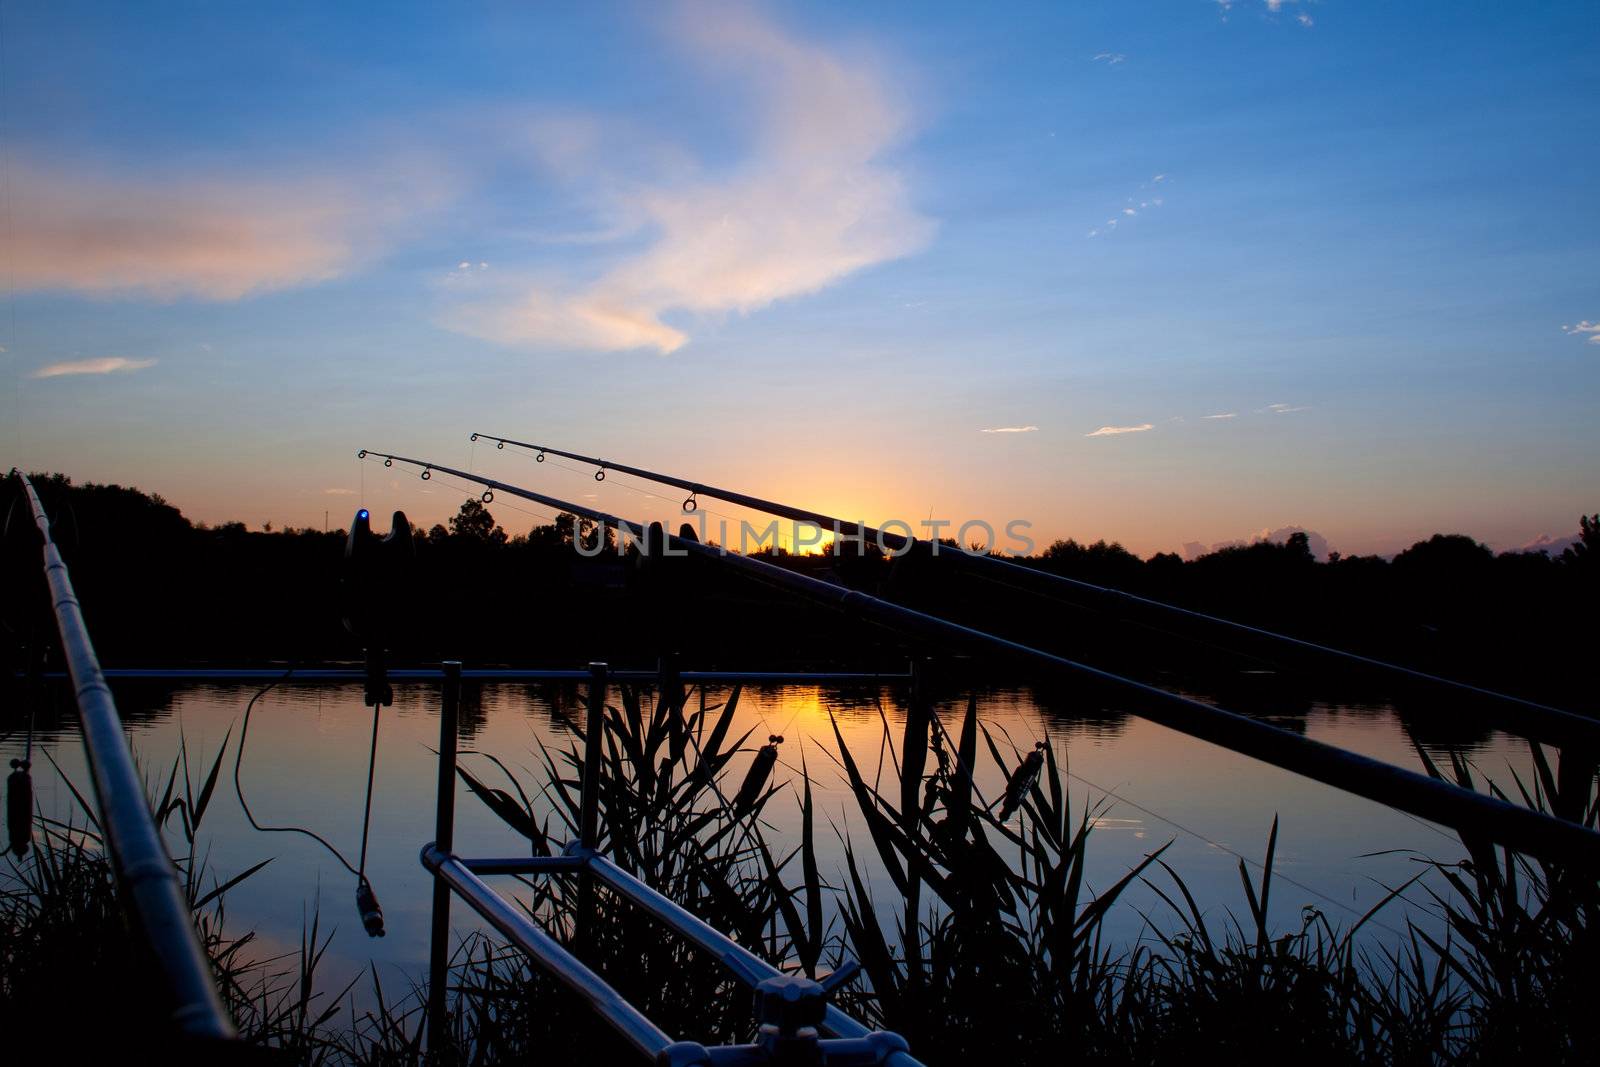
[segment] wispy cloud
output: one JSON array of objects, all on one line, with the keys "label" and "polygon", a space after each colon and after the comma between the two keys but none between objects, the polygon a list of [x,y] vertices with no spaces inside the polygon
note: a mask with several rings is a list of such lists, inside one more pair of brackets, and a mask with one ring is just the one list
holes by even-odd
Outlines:
[{"label": "wispy cloud", "polygon": [[13,164],[13,218],[8,259],[18,288],[230,301],[250,294],[329,280],[375,253],[401,225],[444,195],[427,181],[428,168],[411,157],[364,175],[307,172],[263,175],[185,170],[136,170],[123,166],[94,170],[47,160],[24,159]]},{"label": "wispy cloud", "polygon": [[[1300,0],[1262,0],[1265,14],[1271,16],[1281,14],[1286,4],[1296,4]],[[1239,0],[1216,0],[1219,13],[1223,21],[1227,21],[1228,17]],[[1309,14],[1302,11],[1296,15],[1296,22],[1305,27],[1313,26],[1313,19]]]},{"label": "wispy cloud", "polygon": [[1102,52],[1097,54],[1093,57],[1093,61],[1104,62],[1108,65],[1113,66],[1120,64],[1126,61],[1127,57],[1124,53]]},{"label": "wispy cloud", "polygon": [[335,488],[327,488],[323,490],[324,495],[343,496],[355,495],[355,490],[347,488],[333,487]]},{"label": "wispy cloud", "polygon": [[[1286,6],[1299,4],[1300,0],[1263,0],[1268,14],[1276,15],[1283,13]],[[1297,22],[1304,27],[1311,27],[1314,23],[1313,18],[1306,11],[1299,11],[1295,17]]]},{"label": "wispy cloud", "polygon": [[1575,325],[1562,325],[1562,331],[1570,336],[1587,336],[1588,343],[1595,344],[1600,344],[1600,323],[1584,320]]},{"label": "wispy cloud", "polygon": [[1210,420],[1220,420],[1231,419],[1237,417],[1237,412],[1228,412],[1226,413],[1219,413],[1202,416],[1202,418]]},{"label": "wispy cloud", "polygon": [[986,434],[1003,434],[1026,433],[1038,432],[1039,427],[1032,425],[1025,426],[986,428],[979,431]]},{"label": "wispy cloud", "polygon": [[1157,187],[1168,179],[1168,174],[1162,173],[1154,175],[1149,181],[1140,184],[1138,188],[1139,196],[1125,198],[1124,204],[1117,209],[1117,213],[1087,232],[1086,236],[1092,238],[1117,231],[1119,224],[1130,221],[1142,212],[1161,207],[1164,203],[1164,198],[1153,194]]},{"label": "wispy cloud", "polygon": [[29,376],[35,379],[45,379],[68,376],[101,375],[141,370],[155,365],[158,361],[154,359],[130,359],[123,357],[101,357],[73,361],[61,362],[41,367]]},{"label": "wispy cloud", "polygon": [[489,269],[489,263],[481,261],[462,260],[451,270],[443,276],[443,284],[454,287],[468,286],[480,280]]},{"label": "wispy cloud", "polygon": [[1098,437],[1143,432],[1153,429],[1153,424],[1145,423],[1131,426],[1103,426],[1092,432],[1085,434],[1086,437]]},{"label": "wispy cloud", "polygon": [[1292,405],[1285,403],[1274,403],[1268,405],[1261,409],[1257,409],[1257,413],[1287,414],[1309,410],[1309,406],[1303,405]]},{"label": "wispy cloud", "polygon": [[714,175],[692,162],[625,183],[600,181],[607,165],[598,157],[573,157],[571,181],[616,186],[603,213],[633,223],[617,243],[620,260],[593,281],[545,282],[510,299],[456,309],[445,316],[447,326],[504,343],[611,350],[646,348],[669,354],[690,340],[687,330],[664,320],[670,314],[752,313],[782,299],[815,292],[863,268],[911,254],[930,242],[935,225],[912,208],[901,175],[883,158],[907,133],[907,117],[895,101],[894,80],[874,62],[796,39],[742,7],[730,6],[678,20],[678,36],[702,65],[739,82],[728,98],[752,101],[759,126],[747,158]]}]

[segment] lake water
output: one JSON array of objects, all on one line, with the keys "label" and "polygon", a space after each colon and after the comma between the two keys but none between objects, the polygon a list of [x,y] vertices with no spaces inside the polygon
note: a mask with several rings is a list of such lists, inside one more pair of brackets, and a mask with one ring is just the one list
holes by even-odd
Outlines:
[{"label": "lake water", "polygon": [[[1272,912],[1281,929],[1297,928],[1302,905],[1314,905],[1344,926],[1420,868],[1417,856],[1454,860],[1463,854],[1453,835],[1430,824],[1130,716],[1100,712],[1085,718],[1062,713],[1027,689],[981,692],[980,717],[1024,748],[1048,736],[1068,774],[1076,812],[1086,801],[1104,804],[1087,848],[1094,887],[1108,886],[1152,849],[1172,841],[1165,856],[1208,912],[1244,911],[1236,853],[1260,860],[1274,814],[1281,820]],[[268,856],[272,863],[228,895],[229,929],[255,930],[265,949],[295,950],[308,915],[320,903],[323,928],[337,927],[324,967],[323,989],[335,990],[374,962],[390,988],[402,988],[425,973],[431,887],[417,854],[433,832],[439,707],[438,684],[397,685],[395,706],[383,710],[367,871],[386,913],[388,936],[368,940],[353,906],[354,878],[315,843],[298,835],[257,833],[247,823],[232,788],[232,748],[252,685],[113,683],[137,755],[149,778],[164,780],[183,739],[198,778],[231,730],[230,755],[202,831],[214,874],[223,879]],[[241,778],[250,806],[263,824],[307,826],[355,859],[372,721],[358,684],[288,684],[265,695],[253,714]],[[755,744],[772,731],[786,735],[775,782],[793,780],[803,758],[813,777],[818,814],[848,832],[860,823],[835,763],[830,711],[866,774],[877,764],[886,719],[896,738],[903,720],[898,691],[788,686],[744,689],[734,734],[751,727]],[[463,685],[462,763],[500,786],[482,752],[500,757],[529,786],[541,783],[538,742],[568,743],[556,709],[582,714],[573,686],[471,683]],[[1410,735],[1389,705],[1312,702],[1277,720],[1309,736],[1412,769],[1421,769]],[[526,847],[463,789],[457,800],[456,850],[463,855],[517,855]],[[53,713],[41,717],[35,740],[87,794],[88,780],[66,690],[58,690]],[[1527,775],[1526,742],[1494,733],[1470,739],[1470,757],[1485,774],[1509,785],[1511,770]],[[1168,916],[1150,889],[1136,886],[1113,912],[1108,932],[1129,946],[1141,935],[1146,915],[1169,927]],[[35,754],[36,802],[51,819],[83,821],[48,760]],[[798,797],[784,792],[766,807],[775,841],[789,840],[798,821]],[[843,858],[834,833],[818,824],[823,879],[838,874]],[[1401,903],[1382,913],[1370,936],[1393,940],[1408,911]],[[1003,779],[987,755],[980,755],[980,788],[995,797]],[[2,747],[7,760],[21,750],[23,737],[13,717]],[[459,900],[453,910],[458,930],[476,928]],[[941,705],[954,730],[966,702]],[[730,784],[742,779],[747,752],[728,770]]]}]

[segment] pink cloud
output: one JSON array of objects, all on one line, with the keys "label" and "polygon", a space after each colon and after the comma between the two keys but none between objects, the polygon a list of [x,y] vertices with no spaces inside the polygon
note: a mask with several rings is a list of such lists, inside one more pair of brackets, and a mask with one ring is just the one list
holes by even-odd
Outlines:
[{"label": "pink cloud", "polygon": [[378,250],[386,226],[435,202],[439,198],[415,177],[368,183],[351,176],[201,176],[112,170],[88,171],[36,160],[15,162],[11,181],[15,206],[8,240],[14,283],[21,289],[78,291],[98,294],[233,300],[255,293],[323,281],[338,276]]},{"label": "pink cloud", "polygon": [[108,374],[135,371],[148,368],[158,362],[154,359],[130,359],[123,357],[99,357],[73,361],[61,362],[44,366],[33,372],[30,377],[36,379],[47,379],[59,377]]}]

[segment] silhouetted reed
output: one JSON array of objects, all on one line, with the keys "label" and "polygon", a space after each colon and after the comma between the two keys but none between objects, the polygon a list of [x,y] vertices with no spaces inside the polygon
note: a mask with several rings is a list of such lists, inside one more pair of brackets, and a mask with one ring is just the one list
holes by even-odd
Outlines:
[{"label": "silhouetted reed", "polygon": [[[812,974],[851,957],[863,973],[839,998],[848,1011],[906,1036],[925,1063],[1188,1064],[1198,1052],[1234,1063],[1397,1064],[1592,1063],[1597,887],[1593,872],[1527,859],[1467,834],[1465,861],[1418,860],[1422,870],[1343,930],[1313,906],[1282,931],[1269,923],[1278,835],[1274,819],[1258,878],[1240,861],[1243,911],[1210,919],[1158,847],[1098,895],[1087,891],[1086,848],[1106,803],[1074,802],[1049,739],[1021,748],[980,721],[975,697],[950,719],[914,693],[897,744],[886,713],[880,770],[870,778],[835,724],[833,758],[860,815],[855,834],[842,830],[843,866],[835,886],[819,870],[811,776],[802,763],[792,779],[801,817],[798,840],[775,845],[762,814],[791,783],[774,781],[778,742],[752,754],[750,732],[733,735],[739,691],[714,704],[703,691],[668,687],[653,696],[624,686],[604,712],[599,846],[618,864],[778,966]],[[297,952],[254,959],[252,935],[225,932],[224,897],[263,864],[221,881],[209,876],[196,844],[224,755],[194,776],[183,748],[152,808],[189,850],[178,860],[203,942],[243,1036],[292,1062],[416,1063],[492,1063],[516,1060],[623,1062],[628,1054],[586,1011],[513,949],[477,932],[462,939],[452,960],[448,1033],[425,1034],[422,988],[388,991],[371,971],[373,1008],[356,1014],[347,987],[331,997],[317,991],[317,969],[328,943],[313,910]],[[67,1026],[85,973],[130,992],[110,1007],[130,1033],[147,1024],[137,970],[92,819],[82,827],[41,820],[42,841],[0,898],[0,1002],[7,1026]],[[604,890],[563,874],[519,886],[521,906],[669,1032],[708,1043],[747,1040],[753,1027],[747,992],[709,959]],[[565,743],[540,744],[541,784],[524,783],[492,753],[465,753],[464,784],[539,856],[578,834],[583,723],[567,719]],[[1518,801],[1595,828],[1600,822],[1593,758],[1569,755],[1556,766],[1535,746],[1531,782],[1511,776]],[[1146,933],[1131,947],[1106,944],[1106,915],[1136,881],[1150,887],[1164,910],[1146,916]],[[1403,894],[1422,895],[1436,922],[1410,921],[1394,943],[1360,936],[1375,915]],[[1479,777],[1459,753],[1444,770],[1423,754],[1429,772],[1474,789]],[[1005,783],[989,797],[978,782]]]},{"label": "silhouetted reed", "polygon": [[[64,823],[39,814],[35,847],[22,860],[14,860],[0,896],[0,1023],[7,1031],[47,1038],[62,1056],[117,1047],[125,1052],[129,1042],[158,1040],[165,1008],[155,1000],[148,966],[135,939],[131,938],[92,806],[72,779],[55,767],[61,782],[77,801],[84,823]],[[191,769],[187,744],[183,742],[161,788],[151,790],[150,802],[158,826],[168,831],[169,846],[184,845],[175,859],[202,947],[209,958],[226,1006],[247,1044],[279,1050],[291,1062],[314,1064],[345,1059],[361,1045],[358,1025],[340,1017],[349,986],[333,997],[317,989],[317,971],[330,940],[313,909],[296,952],[261,956],[255,933],[230,934],[226,920],[226,894],[270,863],[264,860],[222,880],[213,875],[203,853],[199,834],[215,793],[229,742],[227,736],[208,769]]]}]

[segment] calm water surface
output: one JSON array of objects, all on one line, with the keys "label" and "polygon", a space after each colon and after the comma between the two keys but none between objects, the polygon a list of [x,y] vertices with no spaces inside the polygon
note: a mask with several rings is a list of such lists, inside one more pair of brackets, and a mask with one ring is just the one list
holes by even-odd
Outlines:
[{"label": "calm water surface", "polygon": [[[1432,825],[1132,717],[1102,713],[1087,718],[1061,713],[1025,689],[981,693],[980,714],[1003,745],[1006,734],[1022,749],[1047,736],[1068,772],[1075,810],[1089,802],[1099,814],[1088,848],[1093,885],[1107,887],[1150,851],[1171,841],[1165,856],[1209,913],[1244,912],[1236,853],[1260,859],[1274,814],[1281,820],[1272,911],[1281,928],[1292,928],[1307,904],[1346,925],[1419,869],[1418,855],[1454,860],[1462,854],[1453,836]],[[316,844],[298,835],[257,833],[247,823],[231,786],[232,748],[252,685],[115,686],[137,756],[150,778],[164,779],[184,740],[197,778],[232,731],[229,760],[202,829],[212,872],[223,879],[268,856],[273,862],[227,896],[228,923],[235,933],[253,929],[266,949],[294,950],[310,912],[320,904],[323,928],[336,927],[322,988],[336,991],[371,962],[403,988],[426,970],[430,882],[417,857],[433,830],[439,695],[437,685],[396,686],[396,705],[383,711],[368,870],[386,914],[388,937],[369,941],[354,910],[354,878]],[[270,825],[303,824],[328,838],[355,861],[372,720],[358,685],[290,684],[268,693],[253,712],[241,779],[256,819]],[[813,776],[818,813],[847,833],[859,825],[853,802],[831,757],[836,748],[827,717],[832,712],[865,774],[879,762],[885,719],[897,738],[903,719],[895,691],[784,686],[743,691],[734,735],[749,727],[757,744],[771,731],[786,735],[776,781],[793,781],[803,758]],[[506,785],[480,753],[493,753],[514,770],[530,793],[541,780],[538,743],[567,744],[558,712],[582,716],[571,687],[467,683],[462,709],[462,762],[495,785]],[[1421,768],[1409,732],[1390,705],[1313,703],[1275,721],[1316,738],[1409,768]],[[463,789],[457,799],[457,851],[466,855],[517,855],[525,846]],[[84,790],[88,781],[64,692],[56,694],[58,717],[47,716],[35,739]],[[1511,768],[1527,775],[1526,743],[1497,734],[1471,739],[1470,758],[1487,774],[1509,784]],[[1170,916],[1151,889],[1136,886],[1113,913],[1108,932],[1130,946],[1141,935],[1147,915],[1166,926]],[[83,819],[47,760],[35,756],[36,800],[46,815],[62,821]],[[776,796],[766,809],[777,841],[792,840],[799,819],[796,795]],[[824,880],[841,868],[837,835],[820,824],[817,837]],[[1370,936],[1392,940],[1407,913],[1403,904],[1385,911]],[[980,787],[992,798],[1004,779],[981,754]],[[14,731],[0,745],[7,759],[21,749],[22,736]],[[941,706],[954,730],[965,700]],[[457,930],[474,928],[464,905],[455,903]],[[748,752],[729,771],[731,783],[741,779]]]}]

